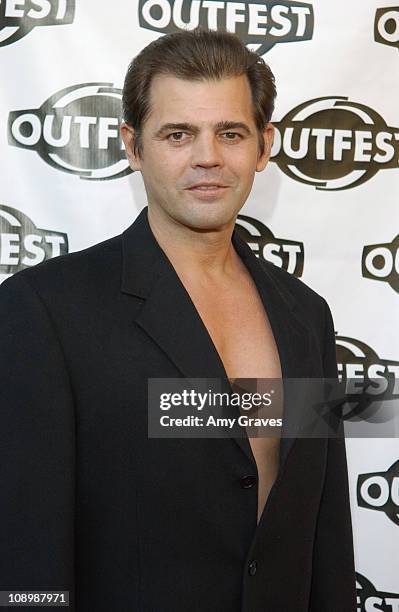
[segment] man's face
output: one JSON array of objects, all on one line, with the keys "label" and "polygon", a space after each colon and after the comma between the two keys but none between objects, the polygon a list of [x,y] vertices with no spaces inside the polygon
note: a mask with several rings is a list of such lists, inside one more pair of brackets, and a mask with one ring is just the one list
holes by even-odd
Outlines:
[{"label": "man's face", "polygon": [[269,158],[273,135],[273,126],[269,123],[264,131],[265,153],[260,157],[258,134],[254,122],[250,86],[245,76],[227,78],[217,81],[187,81],[168,75],[157,75],[153,80],[150,93],[151,112],[142,129],[142,156],[135,156],[133,152],[134,130],[124,124],[121,129],[129,161],[133,170],[141,170],[147,194],[149,207],[158,209],[160,215],[195,229],[218,229],[232,222],[245,202],[252,187],[255,171],[263,170]]}]

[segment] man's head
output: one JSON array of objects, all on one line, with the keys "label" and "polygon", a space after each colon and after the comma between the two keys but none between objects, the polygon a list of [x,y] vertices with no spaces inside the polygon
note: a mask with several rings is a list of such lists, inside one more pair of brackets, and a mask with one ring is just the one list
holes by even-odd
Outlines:
[{"label": "man's head", "polygon": [[[123,89],[123,109],[125,122],[121,130],[131,168],[142,172],[150,206],[156,206],[183,222],[191,221],[194,227],[203,227],[204,213],[217,225],[233,218],[243,205],[251,189],[255,171],[263,170],[269,158],[273,135],[273,127],[270,123],[276,93],[273,74],[260,56],[249,50],[234,34],[198,29],[166,35],[148,45],[129,65]],[[204,207],[203,203],[209,203],[219,201],[218,207]],[[212,192],[209,184],[216,186]]]},{"label": "man's head", "polygon": [[199,29],[192,31],[184,31],[163,36],[148,45],[130,63],[125,79],[123,91],[123,111],[124,119],[135,131],[135,152],[142,155],[142,143],[141,138],[143,125],[150,111],[150,88],[155,75],[169,75],[188,81],[220,80],[225,78],[243,75],[247,77],[251,91],[254,119],[258,132],[260,153],[262,154],[264,146],[263,131],[272,116],[276,94],[274,76],[269,67],[260,56],[248,49],[235,35],[228,32],[207,31]]}]

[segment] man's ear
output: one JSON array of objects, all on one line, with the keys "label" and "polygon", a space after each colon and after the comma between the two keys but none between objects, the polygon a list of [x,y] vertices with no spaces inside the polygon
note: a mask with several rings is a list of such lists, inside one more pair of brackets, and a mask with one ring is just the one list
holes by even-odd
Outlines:
[{"label": "man's ear", "polygon": [[122,122],[120,129],[121,136],[125,146],[126,154],[130,166],[133,171],[141,170],[141,165],[139,156],[134,152],[134,145],[136,136],[135,134],[135,130],[125,122]]},{"label": "man's ear", "polygon": [[267,123],[263,132],[264,146],[264,150],[263,154],[259,156],[256,167],[256,171],[259,172],[263,170],[266,166],[270,158],[271,151],[273,143],[274,137],[274,127],[270,122]]}]

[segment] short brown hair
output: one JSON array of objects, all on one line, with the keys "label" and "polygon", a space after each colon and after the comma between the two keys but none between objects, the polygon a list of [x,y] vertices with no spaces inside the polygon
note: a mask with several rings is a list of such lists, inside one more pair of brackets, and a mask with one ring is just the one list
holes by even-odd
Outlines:
[{"label": "short brown hair", "polygon": [[225,31],[214,31],[197,28],[191,31],[186,30],[162,36],[145,47],[131,62],[128,68],[124,83],[122,99],[124,121],[134,129],[136,136],[134,144],[135,153],[140,155],[142,151],[141,135],[143,125],[150,112],[150,86],[155,75],[164,74],[191,81],[214,80],[246,74],[252,94],[254,119],[258,131],[260,152],[263,153],[264,148],[263,131],[272,116],[276,94],[275,80],[271,69],[258,54],[248,49],[235,34]]}]

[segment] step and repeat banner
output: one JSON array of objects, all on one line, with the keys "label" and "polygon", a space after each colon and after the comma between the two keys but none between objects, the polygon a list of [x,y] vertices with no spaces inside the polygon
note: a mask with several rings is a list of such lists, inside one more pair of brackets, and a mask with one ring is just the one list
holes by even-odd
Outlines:
[{"label": "step and repeat banner", "polygon": [[[268,0],[118,0],[112,3],[89,0],[0,0],[0,126],[0,282],[13,273],[55,256],[82,249],[119,233],[132,222],[147,201],[140,174],[130,172],[117,128],[121,120],[121,89],[128,63],[147,43],[166,33],[199,25],[235,31],[249,47],[261,54],[275,72],[278,95],[273,121],[277,131],[271,161],[264,172],[256,175],[254,188],[236,223],[258,257],[271,261],[301,279],[327,299],[334,316],[340,376],[380,380],[382,386],[398,384],[399,372],[399,0],[344,0],[303,2]],[[399,431],[386,438],[346,439],[357,572],[358,611],[399,612],[399,437]]]}]

